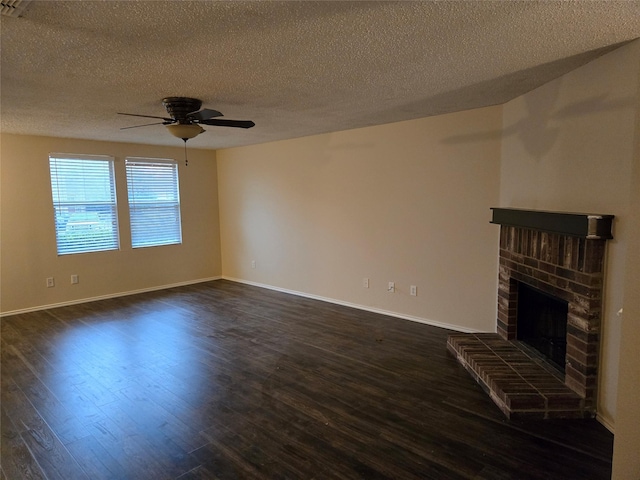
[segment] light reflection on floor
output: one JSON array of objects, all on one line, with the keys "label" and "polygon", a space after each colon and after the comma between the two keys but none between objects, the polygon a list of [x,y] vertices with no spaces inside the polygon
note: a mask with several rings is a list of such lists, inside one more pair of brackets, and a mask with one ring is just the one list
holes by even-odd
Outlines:
[{"label": "light reflection on floor", "polygon": [[[80,321],[73,322],[74,326],[59,334],[62,338],[56,340],[56,349],[50,375],[42,380],[56,396],[61,405],[72,406],[74,414],[80,417],[86,425],[128,415],[127,421],[146,423],[146,419],[157,422],[158,412],[146,412],[157,403],[147,401],[154,396],[174,396],[176,408],[186,403],[180,399],[192,398],[194,406],[200,401],[200,394],[211,395],[210,389],[202,389],[201,384],[209,380],[211,369],[204,373],[200,360],[202,352],[196,351],[189,343],[187,330],[195,328],[190,313],[178,308],[169,308],[165,304],[160,314],[137,311],[127,311],[125,316],[115,311],[98,323],[84,324]],[[172,420],[181,413],[177,410],[164,416]],[[207,344],[215,343],[215,338],[207,337]],[[216,362],[213,358],[208,367]]]}]

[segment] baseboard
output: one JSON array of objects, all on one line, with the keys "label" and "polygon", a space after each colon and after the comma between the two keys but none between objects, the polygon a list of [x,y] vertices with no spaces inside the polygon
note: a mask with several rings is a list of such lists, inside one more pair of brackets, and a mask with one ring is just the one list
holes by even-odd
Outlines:
[{"label": "baseboard", "polygon": [[614,430],[614,426],[613,422],[609,419],[604,417],[599,414],[596,414],[596,420],[604,426],[608,430],[613,434],[615,434]]},{"label": "baseboard", "polygon": [[402,319],[463,333],[480,333],[480,331],[464,327],[400,313],[363,305],[353,303],[294,290],[287,289],[241,279],[225,276],[221,277],[226,280],[276,291],[312,299],[343,306]]},{"label": "baseboard", "polygon": [[463,333],[478,333],[481,331],[446,323],[377,308],[353,303],[294,290],[286,289],[266,284],[225,276],[212,277],[134,290],[86,298],[10,311],[0,313],[1,317],[73,305],[114,298],[150,292],[222,279],[294,295],[352,308],[402,319]]},{"label": "baseboard", "polygon": [[147,288],[92,297],[51,304],[4,312],[0,312],[0,317],[26,313],[43,310],[79,304],[108,299],[121,297],[144,293],[178,287],[222,279],[221,275],[220,276],[212,277],[175,283]]}]

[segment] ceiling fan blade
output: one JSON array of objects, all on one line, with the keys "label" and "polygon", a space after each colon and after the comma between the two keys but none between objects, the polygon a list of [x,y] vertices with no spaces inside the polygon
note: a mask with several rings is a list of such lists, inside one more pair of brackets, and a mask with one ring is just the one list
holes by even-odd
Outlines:
[{"label": "ceiling fan blade", "polygon": [[203,124],[214,126],[234,127],[239,128],[244,128],[246,129],[255,126],[255,123],[252,121],[237,120],[215,119],[209,119],[199,122]]},{"label": "ceiling fan blade", "polygon": [[177,121],[171,118],[155,116],[147,115],[133,114],[127,113],[117,112],[117,114],[123,115],[140,117],[161,119],[165,121],[166,122],[175,123],[173,122]]},{"label": "ceiling fan blade", "polygon": [[210,118],[224,116],[220,111],[205,108],[197,112],[189,113],[187,117],[195,120],[201,122]]},{"label": "ceiling fan blade", "polygon": [[119,128],[122,130],[141,127],[154,125],[158,125],[167,124],[167,122],[154,122],[156,123],[152,123],[139,125],[132,126]]}]

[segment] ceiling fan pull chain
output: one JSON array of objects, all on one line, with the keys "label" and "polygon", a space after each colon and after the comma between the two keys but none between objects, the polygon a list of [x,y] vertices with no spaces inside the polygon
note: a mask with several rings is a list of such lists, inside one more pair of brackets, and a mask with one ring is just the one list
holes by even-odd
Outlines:
[{"label": "ceiling fan pull chain", "polygon": [[184,142],[185,156],[185,166],[188,166],[187,149],[187,138],[183,138]]}]

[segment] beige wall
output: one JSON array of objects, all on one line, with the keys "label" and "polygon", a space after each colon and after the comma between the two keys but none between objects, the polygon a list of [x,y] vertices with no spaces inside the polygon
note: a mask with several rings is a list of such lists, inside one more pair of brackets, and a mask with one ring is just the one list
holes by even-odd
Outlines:
[{"label": "beige wall", "polygon": [[[621,332],[618,392],[616,422],[616,432],[614,441],[613,480],[640,479],[640,458],[639,454],[640,438],[640,364],[638,358],[638,347],[640,343],[640,74],[636,82],[637,87],[635,103],[636,107],[634,163],[631,178],[630,225],[628,231],[628,242],[624,291],[624,309]],[[636,57],[635,62],[640,64],[640,52]]]},{"label": "beige wall", "polygon": [[[498,133],[480,141],[461,141],[460,134],[476,135],[487,130],[500,133],[501,106],[242,148],[218,151],[223,276],[396,314],[423,321],[476,331],[495,329],[498,227],[489,224],[491,207],[498,203],[500,142]],[[387,293],[388,281],[396,282],[396,293]],[[418,296],[409,296],[410,285],[417,285]],[[363,288],[363,277],[370,278],[370,288]]]},{"label": "beige wall", "polygon": [[[179,145],[175,148],[3,134],[1,138],[0,189],[0,308],[3,313],[146,289],[216,277],[221,274],[218,221],[217,177],[215,152],[189,149],[189,167],[183,166],[184,150]],[[99,154],[114,155],[121,247],[119,251],[57,256],[48,157],[49,152]],[[125,156],[147,156],[179,160],[183,244],[179,245],[131,249],[124,160]],[[80,284],[70,285],[70,274],[79,274]],[[46,277],[55,277],[55,288],[46,288]]]},{"label": "beige wall", "polygon": [[601,368],[598,411],[603,421],[611,427],[615,417],[621,320],[617,313],[623,304],[624,278],[629,241],[631,178],[634,150],[637,83],[639,74],[640,42],[634,42],[504,105],[504,122],[502,148],[500,198],[501,206],[548,210],[614,214],[614,239],[608,243],[601,353]]}]

